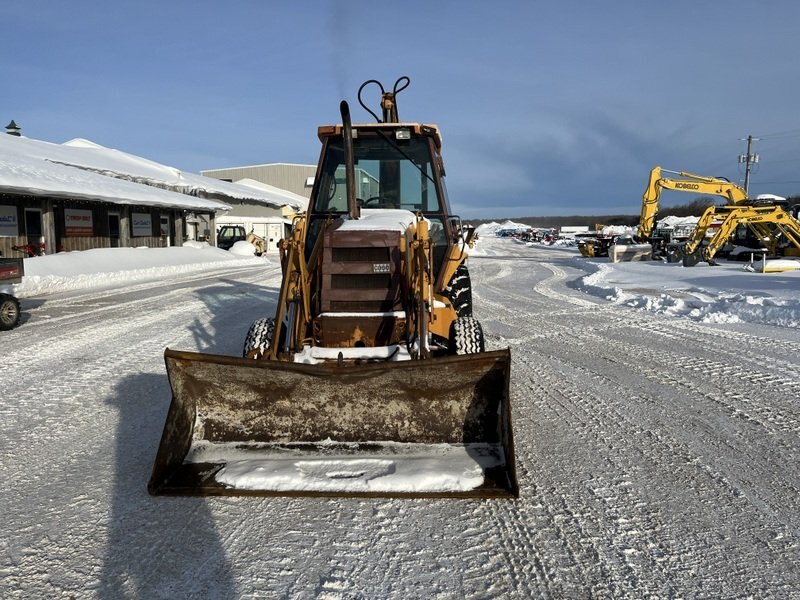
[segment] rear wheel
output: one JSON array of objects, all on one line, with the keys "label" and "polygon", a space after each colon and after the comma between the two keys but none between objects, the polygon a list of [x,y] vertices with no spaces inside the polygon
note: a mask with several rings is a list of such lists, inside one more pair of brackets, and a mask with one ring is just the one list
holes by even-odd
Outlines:
[{"label": "rear wheel", "polygon": [[7,294],[0,294],[0,330],[8,330],[12,329],[18,325],[20,318],[20,306],[18,300],[14,297]]},{"label": "rear wheel", "polygon": [[275,325],[275,320],[272,318],[264,318],[255,321],[250,327],[246,336],[243,349],[243,357],[247,358],[254,350],[258,350],[259,355],[265,354],[271,343],[274,335]]},{"label": "rear wheel", "polygon": [[462,263],[457,269],[448,285],[445,289],[445,293],[450,300],[455,310],[458,317],[468,317],[473,315],[472,302],[471,281],[469,273],[466,265]]},{"label": "rear wheel", "polygon": [[460,317],[454,321],[451,325],[449,341],[449,348],[450,354],[461,355],[479,353],[485,351],[485,343],[482,328],[478,320],[470,316],[471,317]]}]

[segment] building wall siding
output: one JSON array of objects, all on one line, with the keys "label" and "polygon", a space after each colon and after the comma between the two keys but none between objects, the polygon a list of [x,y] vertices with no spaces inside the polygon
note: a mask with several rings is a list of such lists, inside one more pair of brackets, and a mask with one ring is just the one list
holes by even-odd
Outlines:
[{"label": "building wall siding", "polygon": [[[124,247],[165,247],[169,245],[182,245],[186,234],[186,227],[183,209],[170,209],[162,207],[134,206],[113,204],[100,201],[93,202],[81,200],[0,193],[0,206],[16,208],[18,236],[0,236],[0,255],[6,257],[22,257],[24,252],[13,250],[13,246],[23,246],[29,243],[45,242],[45,254],[64,251],[77,251],[95,248]],[[92,216],[92,235],[66,235],[65,211],[69,209],[90,211]],[[131,227],[131,212],[150,214],[152,222],[151,235],[133,237]],[[32,209],[41,213],[42,235],[30,240],[26,232],[25,209]],[[109,223],[110,213],[119,216],[119,235],[112,238]],[[161,235],[161,221],[161,216],[169,216],[169,236]],[[214,220],[212,216],[195,213],[209,219],[212,229]]]},{"label": "building wall siding", "polygon": [[225,214],[228,216],[240,216],[263,217],[269,217],[282,218],[282,209],[271,207],[245,201],[244,201],[239,204],[232,204],[232,209]]},{"label": "building wall siding", "polygon": [[204,170],[200,173],[205,176],[225,180],[235,181],[248,178],[289,191],[308,198],[311,192],[311,187],[306,186],[307,178],[315,176],[316,166],[312,165],[282,164],[269,164],[244,167],[238,167],[223,169]]}]

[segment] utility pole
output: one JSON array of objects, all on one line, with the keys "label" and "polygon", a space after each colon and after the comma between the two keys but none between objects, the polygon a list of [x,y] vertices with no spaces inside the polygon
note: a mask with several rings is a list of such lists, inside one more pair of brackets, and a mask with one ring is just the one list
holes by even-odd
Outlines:
[{"label": "utility pole", "polygon": [[743,163],[746,165],[745,170],[744,188],[749,197],[749,182],[751,167],[752,164],[757,164],[759,161],[759,154],[751,154],[752,144],[753,140],[758,142],[759,138],[754,138],[750,135],[746,138],[740,138],[741,141],[747,141],[747,147],[746,154],[740,154],[738,162],[741,164]]}]

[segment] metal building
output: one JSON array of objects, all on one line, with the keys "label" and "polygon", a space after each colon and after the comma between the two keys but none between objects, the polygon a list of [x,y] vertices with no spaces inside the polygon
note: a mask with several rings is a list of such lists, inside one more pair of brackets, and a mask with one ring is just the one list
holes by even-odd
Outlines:
[{"label": "metal building", "polygon": [[201,171],[201,175],[230,182],[235,182],[246,179],[254,180],[266,184],[309,198],[311,191],[316,170],[316,165],[311,165],[280,163],[272,163],[260,165],[205,170]]}]

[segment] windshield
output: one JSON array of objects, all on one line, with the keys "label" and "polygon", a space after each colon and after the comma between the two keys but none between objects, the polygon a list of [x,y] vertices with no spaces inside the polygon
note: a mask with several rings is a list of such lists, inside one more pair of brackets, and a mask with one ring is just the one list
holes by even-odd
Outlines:
[{"label": "windshield", "polygon": [[[433,168],[428,138],[416,137],[409,140],[398,141],[378,135],[360,133],[359,137],[353,138],[356,187],[356,196],[360,205],[365,208],[391,208],[426,212],[440,212],[440,203],[433,177]],[[314,209],[316,213],[347,212],[347,201],[343,144],[341,139],[331,139],[328,143],[322,169],[320,185]]]},{"label": "windshield", "polygon": [[218,239],[224,239],[244,236],[244,229],[240,227],[227,227],[222,227],[218,235]]}]

